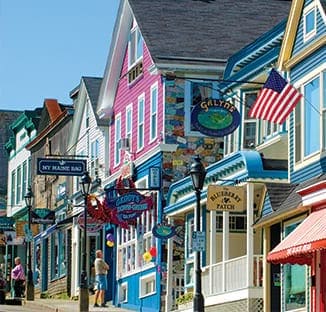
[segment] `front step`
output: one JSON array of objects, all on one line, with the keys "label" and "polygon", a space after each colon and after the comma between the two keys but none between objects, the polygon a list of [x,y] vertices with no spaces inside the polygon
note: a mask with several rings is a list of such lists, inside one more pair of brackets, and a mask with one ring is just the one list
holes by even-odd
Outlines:
[{"label": "front step", "polygon": [[5,304],[8,305],[23,305],[23,303],[24,299],[22,298],[6,298],[5,300]]}]

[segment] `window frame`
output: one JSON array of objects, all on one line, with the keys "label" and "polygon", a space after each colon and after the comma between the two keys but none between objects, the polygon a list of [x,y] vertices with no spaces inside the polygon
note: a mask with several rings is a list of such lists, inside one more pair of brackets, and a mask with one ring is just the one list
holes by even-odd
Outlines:
[{"label": "window frame", "polygon": [[[294,169],[297,170],[308,165],[321,157],[321,154],[325,152],[326,136],[326,116],[323,120],[323,113],[326,112],[326,93],[324,89],[326,88],[326,64],[317,68],[307,75],[295,83],[295,85],[303,96],[301,100],[296,107],[294,116],[295,120],[294,137],[295,157],[294,162]],[[316,109],[319,111],[319,127],[320,133],[319,140],[319,150],[306,155],[305,150],[306,126],[304,118],[302,118],[306,113],[305,101],[307,101],[304,87],[317,78],[319,79],[319,107],[310,107],[312,111]],[[310,132],[309,129],[307,134],[310,140]]]},{"label": "window frame", "polygon": [[[139,298],[142,298],[156,294],[157,290],[156,292],[157,283],[156,272],[152,272],[150,273],[140,277],[139,282]],[[146,288],[146,284],[149,282],[153,282],[153,287],[152,291],[147,292]]]},{"label": "window frame", "polygon": [[[300,265],[296,265],[286,264],[281,266],[281,273],[283,282],[281,284],[281,291],[282,303],[284,306],[284,311],[297,311],[297,309],[302,309],[307,308],[307,300],[309,297],[309,293],[310,291],[307,279],[309,269],[308,269],[307,265],[301,266],[299,267],[304,267],[305,269],[305,299],[306,299],[304,307],[300,307],[293,309],[287,309],[286,296],[286,277],[285,275],[288,270],[293,266],[298,266]],[[305,216],[300,216],[287,221],[282,223],[282,238],[283,240],[302,223],[307,215],[303,215]],[[286,229],[293,225],[297,225],[290,232],[286,233]]]},{"label": "window frame", "polygon": [[[158,127],[158,84],[157,82],[151,86],[150,91],[150,142],[154,141],[157,137]],[[155,101],[154,99],[155,97]]]},{"label": "window frame", "polygon": [[116,115],[114,126],[115,131],[114,148],[114,165],[115,167],[119,165],[121,161],[121,137],[122,139],[121,132],[121,115],[120,113]]},{"label": "window frame", "polygon": [[[304,9],[303,14],[303,38],[304,42],[308,41],[309,40],[316,35],[317,31],[317,8],[314,2],[313,2]],[[309,27],[308,22],[309,24],[308,18],[313,12],[313,25],[311,29],[312,30],[308,30]]]},{"label": "window frame", "polygon": [[125,138],[128,139],[129,147],[130,151],[131,150],[132,138],[132,126],[133,122],[132,118],[133,114],[133,110],[132,103],[126,107],[125,116],[126,123],[125,130]]},{"label": "window frame", "polygon": [[[122,303],[127,303],[128,301],[128,282],[124,282],[119,285],[119,302]],[[122,295],[123,294],[126,296],[122,297]]]},{"label": "window frame", "polygon": [[137,106],[137,151],[139,151],[143,149],[144,147],[145,137],[144,139],[145,133],[145,93],[143,93],[138,97]]},{"label": "window frame", "polygon": [[[243,114],[242,113],[243,117],[242,123],[243,122],[242,130],[241,145],[243,149],[254,148],[258,143],[257,133],[259,133],[258,131],[258,127],[259,123],[257,119],[253,118],[250,118],[248,115],[249,110],[251,106],[255,101],[254,99],[249,107],[248,105],[247,107],[247,100],[246,96],[250,94],[250,95],[254,94],[256,95],[255,99],[257,98],[258,94],[258,90],[254,89],[255,90],[244,90],[242,94],[242,103],[244,103],[243,108],[242,106]],[[247,144],[244,143],[247,141],[246,137],[250,138],[252,136],[246,136],[246,125],[248,125],[252,126],[252,129],[255,128],[255,133],[252,137],[254,138],[252,142]],[[249,131],[251,128],[248,127]]]},{"label": "window frame", "polygon": [[[143,43],[144,42],[139,28],[134,19],[134,25],[130,30],[130,36],[128,42],[128,71],[132,68],[142,60],[144,52]],[[141,51],[138,51],[139,49],[139,39],[142,46]],[[133,35],[135,35],[135,39],[134,42],[132,41]],[[131,59],[131,54],[134,54],[132,58]]]}]

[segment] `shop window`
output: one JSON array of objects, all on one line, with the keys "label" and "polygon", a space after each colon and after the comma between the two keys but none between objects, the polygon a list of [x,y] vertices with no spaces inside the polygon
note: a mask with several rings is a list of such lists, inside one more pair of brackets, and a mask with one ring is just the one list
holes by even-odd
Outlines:
[{"label": "shop window", "polygon": [[119,301],[120,303],[124,303],[128,302],[128,283],[126,282],[122,283],[121,283],[119,287]]},{"label": "shop window", "polygon": [[[247,224],[247,219],[245,215],[236,215],[230,214],[229,217],[229,231],[232,232],[246,232]],[[216,218],[216,231],[219,232],[223,230],[223,215],[217,215]]]},{"label": "shop window", "polygon": [[[118,248],[118,268],[117,273],[119,277],[127,275],[139,270],[141,270],[145,267],[147,268],[154,265],[152,261],[146,262],[143,257],[144,253],[149,251],[152,247],[156,247],[156,239],[152,233],[152,229],[155,223],[155,206],[154,208],[143,212],[141,214],[136,220],[135,225],[129,225],[128,229],[119,228],[117,240]],[[148,184],[148,179],[144,178],[136,183],[136,188],[146,188]],[[148,196],[147,192],[146,196]]]},{"label": "shop window", "polygon": [[[304,308],[306,307],[306,301],[308,289],[307,284],[307,266],[303,265],[293,265],[287,264],[283,266],[283,294],[285,307],[285,311],[291,311]],[[284,237],[288,236],[300,223],[300,220],[292,223],[289,222],[284,228]]]},{"label": "shop window", "polygon": [[143,297],[154,294],[156,291],[156,272],[149,274],[142,277],[140,279],[139,289],[140,297]]},{"label": "shop window", "polygon": [[54,279],[58,278],[65,275],[66,273],[66,237],[65,232],[61,231],[59,232],[55,232],[51,237],[51,278]]}]

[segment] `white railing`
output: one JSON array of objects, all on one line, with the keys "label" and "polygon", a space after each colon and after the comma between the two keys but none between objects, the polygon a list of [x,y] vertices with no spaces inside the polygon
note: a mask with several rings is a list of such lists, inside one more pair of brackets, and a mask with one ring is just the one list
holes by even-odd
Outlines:
[{"label": "white railing", "polygon": [[203,268],[202,277],[202,289],[205,296],[214,295],[226,292],[229,292],[251,287],[262,287],[263,273],[262,267],[263,255],[255,255],[253,258],[253,262],[252,279],[247,279],[247,256],[232,259],[227,261],[214,264]]}]

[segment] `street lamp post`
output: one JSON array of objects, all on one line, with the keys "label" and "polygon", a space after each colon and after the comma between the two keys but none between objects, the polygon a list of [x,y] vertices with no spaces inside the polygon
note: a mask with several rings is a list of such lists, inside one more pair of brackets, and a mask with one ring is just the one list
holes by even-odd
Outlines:
[{"label": "street lamp post", "polygon": [[34,299],[34,284],[33,279],[32,262],[31,241],[31,214],[33,195],[32,191],[30,186],[29,185],[27,192],[24,197],[26,205],[28,209],[28,229],[27,250],[27,280],[27,292],[26,296],[27,300],[33,301]]},{"label": "street lamp post", "polygon": [[[200,157],[197,155],[194,160],[194,162],[191,166],[190,173],[192,180],[193,187],[195,191],[196,197],[196,204],[194,216],[195,226],[195,230],[197,233],[200,232],[201,226],[201,214],[200,205],[201,191],[203,187],[206,174],[206,170],[200,160]],[[202,293],[201,272],[201,253],[197,250],[195,253],[194,261],[195,285],[195,290],[193,302],[193,312],[204,312],[204,297]]]},{"label": "street lamp post", "polygon": [[88,288],[87,267],[86,269],[87,257],[86,245],[87,239],[87,200],[92,182],[88,172],[85,172],[81,179],[80,186],[81,184],[81,191],[84,198],[84,222],[83,233],[82,256],[82,263],[80,279],[79,302],[79,312],[89,312],[89,299]]}]

